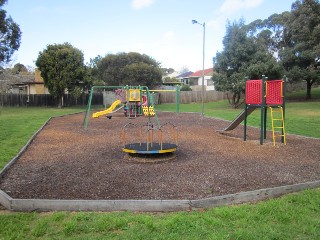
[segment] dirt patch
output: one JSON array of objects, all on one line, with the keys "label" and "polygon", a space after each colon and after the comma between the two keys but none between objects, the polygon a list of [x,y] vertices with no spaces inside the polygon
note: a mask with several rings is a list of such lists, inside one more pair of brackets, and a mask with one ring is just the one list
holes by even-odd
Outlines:
[{"label": "dirt patch", "polygon": [[67,199],[196,199],[297,183],[320,180],[320,139],[314,139],[288,135],[286,147],[279,140],[275,148],[271,141],[271,133],[267,132],[267,142],[263,145],[259,145],[259,129],[249,127],[247,131],[247,141],[243,142],[243,126],[222,135],[215,130],[222,129],[228,125],[227,121],[201,117],[197,114],[183,113],[179,114],[171,113],[159,113],[158,116],[161,124],[169,122],[177,126],[179,138],[178,147],[175,157],[167,161],[156,163],[142,163],[130,160],[127,153],[122,152],[121,135],[121,128],[129,122],[139,125],[147,124],[147,118],[141,117],[134,119],[128,119],[121,115],[114,116],[110,119],[103,117],[96,119],[90,119],[89,130],[84,130],[83,123],[84,114],[79,114],[56,118],[50,121],[34,140],[27,150],[0,180],[0,188],[14,198]]}]

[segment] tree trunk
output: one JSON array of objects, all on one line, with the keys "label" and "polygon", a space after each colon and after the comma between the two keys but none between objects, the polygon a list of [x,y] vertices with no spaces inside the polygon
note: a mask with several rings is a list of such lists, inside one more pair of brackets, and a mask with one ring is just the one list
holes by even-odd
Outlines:
[{"label": "tree trunk", "polygon": [[229,103],[232,107],[233,108],[235,109],[239,107],[243,102],[240,103],[241,94],[239,93],[232,93],[232,96],[230,100],[228,93],[227,96]]},{"label": "tree trunk", "polygon": [[311,90],[313,83],[313,82],[314,81],[310,80],[305,81],[307,82],[307,92],[306,99],[309,100],[312,98],[311,94]]},{"label": "tree trunk", "polygon": [[60,97],[57,97],[58,104],[58,108],[61,109],[63,105],[63,96],[58,96]]}]

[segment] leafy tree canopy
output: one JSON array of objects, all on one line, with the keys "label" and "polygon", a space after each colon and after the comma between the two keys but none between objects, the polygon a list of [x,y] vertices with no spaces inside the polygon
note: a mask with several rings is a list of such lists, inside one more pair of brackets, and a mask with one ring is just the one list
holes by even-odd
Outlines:
[{"label": "leafy tree canopy", "polygon": [[[86,80],[86,69],[84,65],[84,60],[83,53],[78,49],[74,47],[68,43],[58,44],[48,45],[46,49],[39,53],[38,57],[36,61],[36,65],[41,72],[41,76],[42,76],[44,80],[45,86],[47,86],[50,93],[60,99],[63,95],[66,89],[70,89],[68,90],[71,91],[77,86],[84,86],[82,82]],[[59,107],[61,107],[61,102],[58,103]],[[78,91],[78,88],[75,90]]]},{"label": "leafy tree canopy", "polygon": [[151,88],[161,83],[162,73],[158,62],[152,58],[147,55],[134,52],[127,53],[108,54],[97,63],[97,72],[98,78],[104,81],[106,85],[112,86],[131,85],[142,85],[147,86]]},{"label": "leafy tree canopy", "polygon": [[11,58],[11,57],[15,51],[19,49],[20,45],[21,37],[21,32],[18,24],[13,21],[11,17],[7,17],[7,13],[6,11],[2,9],[3,5],[8,1],[6,0],[0,0],[0,64],[4,64],[10,62]]},{"label": "leafy tree canopy", "polygon": [[214,63],[214,67],[216,72],[213,76],[214,85],[216,90],[221,91],[226,91],[230,92],[232,96],[230,100],[231,105],[236,108],[241,104],[240,99],[241,93],[243,93],[245,89],[245,78],[256,79],[260,79],[262,74],[269,76],[270,79],[278,78],[281,74],[281,67],[277,62],[272,53],[268,49],[269,44],[268,40],[270,32],[266,31],[262,31],[256,35],[249,34],[251,30],[250,26],[245,26],[243,18],[240,21],[232,23],[228,22],[226,29],[226,34],[223,40],[223,45],[224,47],[222,52],[218,52],[213,59]]},{"label": "leafy tree canopy", "polygon": [[284,42],[284,46],[279,52],[281,59],[290,79],[294,81],[298,81],[305,80],[307,84],[307,99],[311,99],[311,86],[316,82],[320,82],[320,3],[316,0],[300,0],[302,1],[297,1],[292,4],[292,8],[290,16],[285,24],[287,29],[286,36],[286,42]]},{"label": "leafy tree canopy", "polygon": [[188,85],[183,85],[180,89],[180,91],[192,91],[192,88]]},{"label": "leafy tree canopy", "polygon": [[268,50],[275,55],[284,68],[286,74],[291,82],[306,81],[307,85],[307,99],[311,99],[311,87],[315,82],[320,81],[320,5],[319,0],[299,0],[292,3],[291,12],[284,12],[280,14],[274,14],[265,20],[257,20],[249,24],[250,32],[252,34],[259,34],[260,32],[267,31],[269,32],[268,43]]},{"label": "leafy tree canopy", "polygon": [[15,64],[11,71],[12,71],[12,74],[16,74],[23,73],[29,72],[28,71],[27,67],[20,63],[16,63],[18,64]]},{"label": "leafy tree canopy", "polygon": [[102,56],[99,55],[94,58],[91,58],[89,62],[87,64],[86,62],[87,74],[88,82],[92,82],[94,86],[95,85],[98,86],[98,85],[102,85],[106,84],[101,80],[100,81],[98,74],[99,76],[98,67],[98,63],[102,60]]}]

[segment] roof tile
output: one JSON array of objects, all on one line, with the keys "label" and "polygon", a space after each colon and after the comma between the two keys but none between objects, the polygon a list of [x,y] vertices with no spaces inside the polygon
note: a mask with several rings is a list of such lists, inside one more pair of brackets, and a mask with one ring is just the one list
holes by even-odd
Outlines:
[{"label": "roof tile", "polygon": [[[212,75],[213,71],[213,68],[208,68],[210,69],[204,69],[204,74],[205,76],[209,76]],[[200,70],[193,73],[193,74],[188,77],[201,77],[202,75],[203,70]]]}]

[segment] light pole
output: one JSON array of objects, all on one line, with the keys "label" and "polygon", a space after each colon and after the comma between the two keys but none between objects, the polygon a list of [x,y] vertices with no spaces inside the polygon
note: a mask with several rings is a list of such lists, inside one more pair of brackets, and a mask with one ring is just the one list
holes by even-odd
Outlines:
[{"label": "light pole", "polygon": [[201,115],[204,116],[204,68],[205,52],[205,22],[202,23],[204,24],[202,24],[195,20],[192,20],[192,24],[198,24],[202,26],[203,26],[203,64],[202,68],[203,66],[202,73],[202,104]]}]

